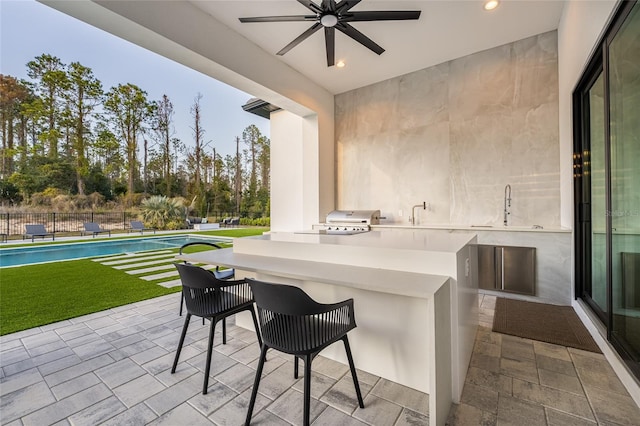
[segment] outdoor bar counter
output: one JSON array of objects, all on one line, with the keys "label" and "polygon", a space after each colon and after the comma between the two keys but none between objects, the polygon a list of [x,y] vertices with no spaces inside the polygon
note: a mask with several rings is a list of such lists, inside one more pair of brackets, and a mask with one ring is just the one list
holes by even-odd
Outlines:
[{"label": "outdoor bar counter", "polygon": [[[474,342],[477,323],[477,284],[473,278],[475,234],[427,230],[377,230],[356,235],[318,235],[302,233],[274,233],[234,240],[234,248],[183,255],[179,259],[236,268],[236,278],[245,277],[298,286],[319,302],[331,303],[350,298],[354,298],[355,316],[358,327],[348,334],[357,368],[429,394],[429,416],[431,425],[444,425],[451,403],[459,401]],[[346,363],[343,345],[333,345],[323,351],[322,355]],[[239,315],[235,323],[245,328],[254,329],[250,317]]]}]

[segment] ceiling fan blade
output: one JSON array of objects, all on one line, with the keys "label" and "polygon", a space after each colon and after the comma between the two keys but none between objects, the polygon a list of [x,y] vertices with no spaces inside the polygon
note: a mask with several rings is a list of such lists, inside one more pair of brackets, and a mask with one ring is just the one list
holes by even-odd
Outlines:
[{"label": "ceiling fan blade", "polygon": [[335,64],[335,29],[332,27],[325,27],[324,30],[325,34],[325,38],[327,61],[327,66],[330,67]]},{"label": "ceiling fan blade", "polygon": [[310,0],[299,0],[297,1],[306,7],[310,10],[315,13],[321,13],[324,11],[321,7],[314,3]]},{"label": "ceiling fan blade", "polygon": [[300,43],[310,36],[323,26],[319,22],[315,22],[312,26],[291,42],[278,52],[276,54],[281,56],[285,54]]},{"label": "ceiling fan blade", "polygon": [[317,20],[317,15],[292,15],[290,16],[273,16],[257,17],[253,17],[239,18],[240,22],[245,23],[273,22],[299,21],[313,21]]},{"label": "ceiling fan blade", "polygon": [[383,53],[385,50],[366,36],[347,23],[340,22],[334,27],[361,44],[374,52],[379,55]]},{"label": "ceiling fan blade", "polygon": [[337,12],[342,13],[346,12],[347,11],[359,3],[362,0],[342,0],[337,6]]},{"label": "ceiling fan blade", "polygon": [[421,11],[360,11],[358,12],[351,12],[343,16],[341,20],[345,22],[366,21],[376,21],[399,20],[415,20],[420,18]]},{"label": "ceiling fan blade", "polygon": [[322,9],[326,11],[335,12],[336,10],[336,4],[335,0],[322,0],[321,7]]}]

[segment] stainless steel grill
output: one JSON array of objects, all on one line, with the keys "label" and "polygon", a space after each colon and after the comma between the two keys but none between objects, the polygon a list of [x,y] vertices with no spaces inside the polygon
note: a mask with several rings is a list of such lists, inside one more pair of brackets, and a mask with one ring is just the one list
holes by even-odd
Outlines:
[{"label": "stainless steel grill", "polygon": [[371,229],[369,225],[376,225],[380,223],[380,210],[334,210],[327,215],[325,222],[325,230],[327,234],[340,234],[349,235],[358,233],[367,232]]}]

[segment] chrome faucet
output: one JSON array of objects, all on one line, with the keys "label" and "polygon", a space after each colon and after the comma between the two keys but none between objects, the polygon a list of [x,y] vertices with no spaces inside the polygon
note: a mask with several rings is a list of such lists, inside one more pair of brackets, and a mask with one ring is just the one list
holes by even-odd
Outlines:
[{"label": "chrome faucet", "polygon": [[510,184],[505,185],[504,204],[504,226],[508,226],[508,217],[510,214],[509,208],[511,207],[511,188]]},{"label": "chrome faucet", "polygon": [[421,204],[414,205],[412,208],[412,215],[410,218],[410,222],[412,226],[415,226],[415,217],[416,219],[415,213],[415,209],[416,207],[420,208],[420,207],[425,210],[426,210],[427,206],[426,205],[426,201],[422,201],[424,202]]}]

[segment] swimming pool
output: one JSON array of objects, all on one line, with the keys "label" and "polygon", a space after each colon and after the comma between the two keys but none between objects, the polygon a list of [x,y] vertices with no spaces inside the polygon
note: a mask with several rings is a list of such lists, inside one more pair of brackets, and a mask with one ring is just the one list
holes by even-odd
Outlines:
[{"label": "swimming pool", "polygon": [[14,266],[56,261],[67,260],[124,253],[177,248],[187,243],[199,241],[218,243],[228,241],[227,239],[190,236],[176,236],[156,237],[118,240],[112,241],[103,241],[76,243],[31,247],[9,248],[0,250],[0,267]]}]

